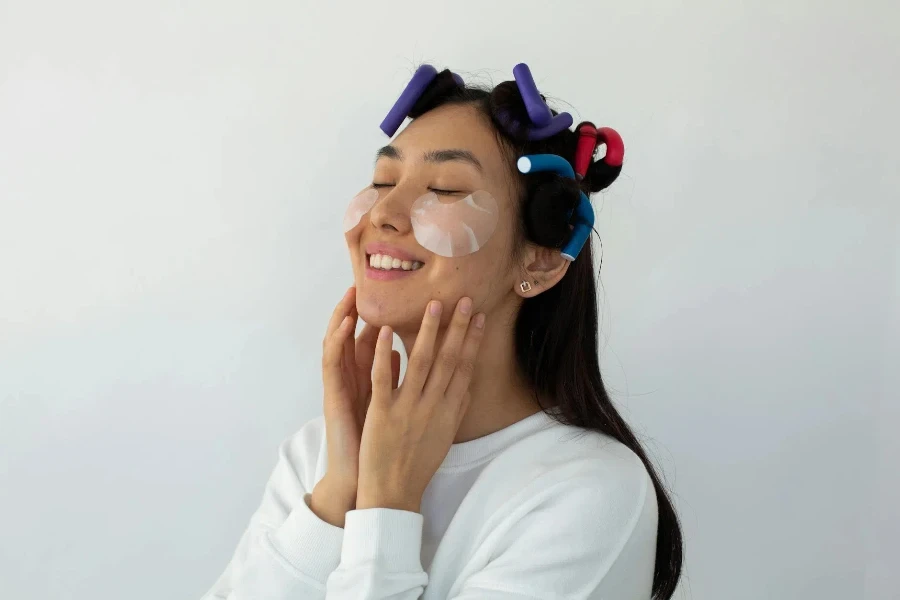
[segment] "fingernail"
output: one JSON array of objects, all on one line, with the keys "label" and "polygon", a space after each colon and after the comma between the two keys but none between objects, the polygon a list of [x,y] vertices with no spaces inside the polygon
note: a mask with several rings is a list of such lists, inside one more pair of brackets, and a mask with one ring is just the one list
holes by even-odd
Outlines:
[{"label": "fingernail", "polygon": [[474,320],[474,324],[476,328],[481,329],[483,328],[485,320],[485,315],[484,313],[480,313],[475,316]]},{"label": "fingernail", "polygon": [[379,335],[379,339],[386,341],[390,339],[392,334],[390,326],[383,326],[380,330]]},{"label": "fingernail", "polygon": [[438,301],[432,301],[429,305],[429,311],[432,316],[440,316],[442,309],[442,304]]},{"label": "fingernail", "polygon": [[469,297],[464,297],[460,302],[459,307],[460,314],[467,315],[470,313],[472,306],[472,301]]}]

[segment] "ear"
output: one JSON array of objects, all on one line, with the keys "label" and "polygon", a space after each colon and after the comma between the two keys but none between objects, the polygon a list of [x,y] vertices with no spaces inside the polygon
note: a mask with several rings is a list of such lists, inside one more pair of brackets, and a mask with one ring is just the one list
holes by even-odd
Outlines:
[{"label": "ear", "polygon": [[[523,255],[521,266],[521,278],[515,282],[515,292],[524,298],[533,297],[552,287],[558,283],[566,273],[569,266],[569,261],[563,258],[559,249],[548,248],[529,243]],[[527,285],[522,284],[527,281]]]}]

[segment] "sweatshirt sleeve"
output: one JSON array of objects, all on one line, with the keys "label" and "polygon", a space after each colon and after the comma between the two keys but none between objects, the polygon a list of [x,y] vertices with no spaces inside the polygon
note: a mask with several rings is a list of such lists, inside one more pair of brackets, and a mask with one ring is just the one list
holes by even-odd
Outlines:
[{"label": "sweatshirt sleeve", "polygon": [[[637,478],[634,471],[622,478],[588,474],[528,490],[521,504],[506,507],[506,516],[487,534],[472,561],[480,566],[461,575],[450,591],[449,600],[508,600],[593,599],[646,600],[651,596],[657,532],[657,504],[651,480],[641,466]],[[429,582],[420,560],[423,515],[399,510],[374,508],[347,512],[341,562],[328,580],[327,600],[418,600]]]},{"label": "sweatshirt sleeve", "polygon": [[385,508],[370,508],[350,511],[345,515],[344,542],[341,552],[340,563],[328,579],[326,599],[331,600],[416,600],[422,594],[428,581],[428,576],[423,570],[420,557],[424,519],[421,513]]},{"label": "sweatshirt sleeve", "polygon": [[317,458],[320,446],[318,429],[313,419],[280,445],[277,463],[265,487],[261,504],[251,517],[228,566],[202,600],[239,600],[263,598],[274,600],[299,598],[310,599],[325,599],[325,582],[339,563],[344,530],[318,518],[309,507]]}]

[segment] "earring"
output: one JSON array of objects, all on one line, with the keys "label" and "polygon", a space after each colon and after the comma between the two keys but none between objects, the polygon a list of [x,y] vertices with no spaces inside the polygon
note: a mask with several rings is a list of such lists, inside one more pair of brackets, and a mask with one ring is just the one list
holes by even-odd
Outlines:
[{"label": "earring", "polygon": [[522,281],[519,287],[523,293],[525,293],[529,292],[532,288],[531,284],[527,281]]}]

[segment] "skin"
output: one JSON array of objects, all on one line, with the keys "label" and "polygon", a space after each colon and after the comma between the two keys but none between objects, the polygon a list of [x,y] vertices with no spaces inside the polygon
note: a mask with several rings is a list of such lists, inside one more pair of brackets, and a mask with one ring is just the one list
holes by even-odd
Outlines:
[{"label": "skin", "polygon": [[[419,511],[423,492],[453,443],[463,443],[497,431],[541,410],[516,364],[513,340],[515,318],[523,300],[549,289],[563,277],[569,264],[555,250],[517,241],[520,197],[513,174],[513,159],[500,147],[494,130],[472,106],[443,106],[415,119],[391,144],[402,158],[383,156],[376,163],[372,182],[384,185],[378,202],[346,236],[355,283],[336,307],[323,343],[323,373],[329,470],[313,491],[312,510],[328,521],[341,527],[346,510],[383,507]],[[439,195],[443,201],[455,201],[478,189],[491,193],[500,209],[498,225],[489,241],[478,251],[463,257],[447,258],[430,253],[416,242],[410,222],[410,206],[424,192],[448,189],[457,193]],[[366,245],[373,242],[388,243],[411,254],[425,265],[411,276],[383,282],[366,276]],[[449,149],[467,150],[479,161],[481,169],[463,160],[426,161],[425,153]],[[389,345],[396,332],[410,361],[403,383],[398,388],[399,356]],[[359,317],[367,323],[358,337],[352,337]],[[525,279],[532,289],[523,293],[518,285]]]}]

